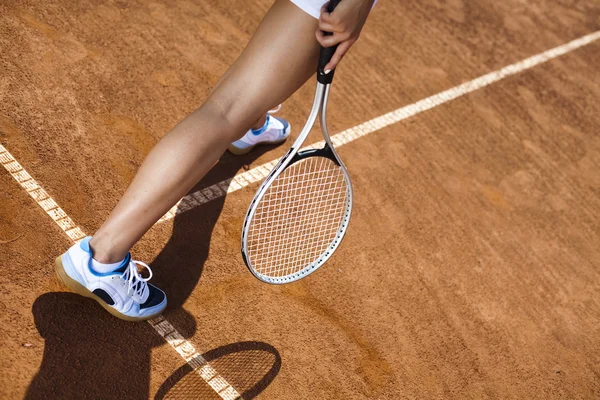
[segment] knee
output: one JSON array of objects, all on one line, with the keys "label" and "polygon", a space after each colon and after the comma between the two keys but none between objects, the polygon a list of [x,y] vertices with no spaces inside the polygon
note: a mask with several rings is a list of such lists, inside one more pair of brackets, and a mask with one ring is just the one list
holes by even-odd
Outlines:
[{"label": "knee", "polygon": [[225,136],[232,141],[240,139],[262,116],[266,111],[257,110],[247,106],[239,99],[221,96],[211,96],[203,105],[200,110],[210,115],[214,125],[220,134]]}]

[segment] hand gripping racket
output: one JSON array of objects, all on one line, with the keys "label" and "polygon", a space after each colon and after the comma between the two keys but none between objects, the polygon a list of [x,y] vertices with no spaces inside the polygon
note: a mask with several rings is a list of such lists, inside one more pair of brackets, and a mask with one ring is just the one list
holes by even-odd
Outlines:
[{"label": "hand gripping racket", "polygon": [[[268,283],[279,284],[292,282],[307,276],[325,263],[338,247],[347,230],[352,208],[352,188],[348,171],[335,151],[330,138],[326,121],[327,102],[334,71],[325,74],[323,69],[334,54],[337,46],[321,49],[317,71],[317,86],[313,105],[306,124],[290,149],[281,159],[262,184],[251,203],[244,222],[242,233],[242,256],[248,268],[260,280]],[[299,151],[315,123],[318,114],[324,141],[324,148]],[[328,9],[331,13],[340,0],[330,0]]]}]

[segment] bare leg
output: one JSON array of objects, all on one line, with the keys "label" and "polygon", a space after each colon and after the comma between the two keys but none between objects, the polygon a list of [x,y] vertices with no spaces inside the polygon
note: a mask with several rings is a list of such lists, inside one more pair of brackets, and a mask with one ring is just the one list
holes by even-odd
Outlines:
[{"label": "bare leg", "polygon": [[209,97],[203,105],[173,128],[150,152],[128,189],[108,218],[94,236],[90,243],[95,259],[105,263],[116,262],[124,258],[129,250],[153,224],[196,184],[210,169],[232,141],[239,139],[250,127],[259,125],[266,111],[285,100],[309,79],[315,70],[319,47],[314,34],[318,25],[317,21],[287,0],[277,0],[265,17],[243,52],[218,83]]}]

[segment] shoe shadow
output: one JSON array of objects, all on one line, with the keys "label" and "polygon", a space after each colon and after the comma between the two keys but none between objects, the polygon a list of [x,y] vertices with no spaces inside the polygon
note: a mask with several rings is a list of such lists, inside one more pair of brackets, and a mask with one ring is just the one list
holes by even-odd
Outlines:
[{"label": "shoe shadow", "polygon": [[[50,398],[73,399],[149,399],[151,349],[165,344],[163,340],[148,323],[133,323],[120,320],[110,315],[94,301],[75,294],[61,292],[44,294],[36,299],[32,308],[36,328],[45,340],[43,357],[40,368],[27,390],[25,399],[45,399]],[[199,282],[208,253],[211,235],[223,207],[225,198],[217,198],[196,208],[175,216],[172,235],[164,248],[151,265],[156,275],[153,281],[167,293],[169,304],[166,313],[176,317],[175,328],[187,338],[196,332],[196,320],[181,307]],[[205,178],[191,192],[232,177],[241,169],[272,147],[263,146],[245,156],[238,157],[225,153]],[[206,352],[206,358],[232,360],[228,353],[250,354],[252,349],[275,354],[277,368],[271,369],[259,383],[255,391],[261,392],[275,376],[281,363],[279,355],[273,347],[265,343],[254,345],[244,341]],[[245,357],[245,363],[229,364],[228,369],[233,375],[237,374],[243,382],[243,376],[250,374],[253,363],[251,359]]]},{"label": "shoe shadow", "polygon": [[72,293],[46,293],[35,300],[33,307],[33,313],[36,326],[40,334],[45,340],[43,357],[40,369],[28,388],[25,399],[117,399],[148,399],[149,393],[150,355],[151,349],[162,344],[163,340],[148,323],[132,323],[120,320],[110,315],[93,301]]}]

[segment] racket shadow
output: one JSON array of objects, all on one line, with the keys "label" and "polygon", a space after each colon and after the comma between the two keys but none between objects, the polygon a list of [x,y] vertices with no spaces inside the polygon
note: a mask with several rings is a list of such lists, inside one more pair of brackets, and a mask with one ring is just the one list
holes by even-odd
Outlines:
[{"label": "racket shadow", "polygon": [[[281,367],[281,358],[279,352],[272,346],[264,342],[248,341],[234,343],[217,348],[203,354],[203,358],[224,377],[233,388],[246,400],[252,399],[259,395],[275,378]],[[218,395],[201,376],[198,370],[194,370],[187,363],[177,370],[164,382],[156,393],[155,400],[198,399],[220,399]]]},{"label": "racket shadow", "polygon": [[[164,345],[164,341],[148,323],[131,323],[120,320],[108,314],[92,300],[71,293],[51,292],[38,297],[31,308],[37,330],[45,340],[43,356],[40,367],[27,389],[25,399],[42,399],[53,398],[76,399],[86,398],[103,399],[125,398],[130,399],[148,399],[150,395],[150,357],[152,349]],[[199,282],[208,253],[210,238],[226,198],[219,198],[174,217],[172,236],[151,265],[155,275],[153,283],[164,289],[169,298],[169,305],[165,314],[178,331],[189,339],[196,331],[196,320],[181,307]],[[217,164],[193,190],[194,191],[232,177],[259,156],[272,148],[264,146],[246,156],[236,157],[226,153]]]}]

